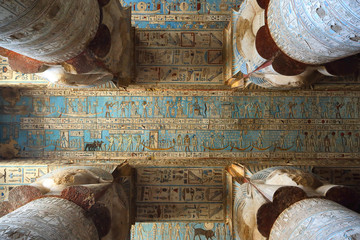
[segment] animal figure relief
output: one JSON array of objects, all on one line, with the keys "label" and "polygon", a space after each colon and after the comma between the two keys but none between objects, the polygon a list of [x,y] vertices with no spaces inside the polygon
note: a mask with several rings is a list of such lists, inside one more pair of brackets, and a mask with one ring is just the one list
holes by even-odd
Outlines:
[{"label": "animal figure relief", "polygon": [[95,141],[92,143],[87,143],[85,147],[84,151],[90,151],[101,150],[102,148],[103,141]]},{"label": "animal figure relief", "polygon": [[206,237],[206,240],[213,239],[214,236],[215,238],[215,235],[213,231],[211,230],[205,230],[201,228],[194,228],[194,236],[193,240],[195,240],[196,236],[201,240],[201,237],[202,235]]}]

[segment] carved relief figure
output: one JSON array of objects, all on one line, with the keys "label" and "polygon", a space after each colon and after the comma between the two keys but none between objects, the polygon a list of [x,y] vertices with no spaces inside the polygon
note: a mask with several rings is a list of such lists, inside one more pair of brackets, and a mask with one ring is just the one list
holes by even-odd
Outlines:
[{"label": "carved relief figure", "polygon": [[128,141],[126,151],[132,151],[132,143],[133,139],[132,141],[132,135],[130,134],[127,138],[127,143]]},{"label": "carved relief figure", "polygon": [[344,104],[337,102],[335,104],[335,112],[336,118],[342,119],[340,118],[342,118],[341,115],[341,109],[344,105]]},{"label": "carved relief figure", "polygon": [[186,152],[190,152],[190,138],[187,134],[184,138],[185,153]]},{"label": "carved relief figure", "polygon": [[118,140],[118,144],[117,151],[122,151],[123,137],[122,133],[121,135],[120,133],[117,139]]},{"label": "carved relief figure", "polygon": [[200,240],[201,240],[201,236],[203,236],[207,239],[205,240],[213,239],[213,238],[215,235],[213,231],[211,230],[205,230],[201,228],[194,228],[194,236],[193,240],[197,239],[196,238],[196,237]]},{"label": "carved relief figure", "polygon": [[106,138],[108,141],[109,142],[108,145],[107,151],[112,151],[113,149],[114,141],[114,137],[110,135],[111,136],[106,137]]},{"label": "carved relief figure", "polygon": [[192,150],[193,152],[198,151],[198,141],[196,135],[193,135],[192,142],[192,148],[193,146]]}]

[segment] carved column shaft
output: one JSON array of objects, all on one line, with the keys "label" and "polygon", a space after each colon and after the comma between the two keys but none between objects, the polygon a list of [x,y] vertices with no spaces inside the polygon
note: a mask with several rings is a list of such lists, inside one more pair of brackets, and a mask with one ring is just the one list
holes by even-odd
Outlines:
[{"label": "carved column shaft", "polygon": [[354,211],[359,211],[358,194],[351,189],[343,186],[330,185],[326,182],[322,181],[311,173],[292,167],[274,167],[265,169],[254,174],[252,174],[244,167],[234,164],[228,168],[228,172],[233,176],[240,185],[235,185],[234,214],[234,228],[236,233],[239,238],[248,240],[271,239],[275,240],[290,239],[329,239],[335,236],[340,239],[345,236],[351,237],[360,236],[360,215]]},{"label": "carved column shaft", "polygon": [[301,86],[313,81],[321,74],[332,76],[342,76],[354,74],[358,68],[359,59],[357,55],[360,51],[360,5],[358,1],[344,0],[244,0],[238,12],[234,11],[232,15],[232,22],[225,31],[226,55],[225,76],[227,83],[233,87],[244,87],[249,82],[268,88],[282,88],[286,89]]},{"label": "carved column shaft", "polygon": [[80,54],[94,37],[97,31],[100,20],[100,10],[97,0],[85,0],[67,1],[55,0],[51,1],[45,0],[33,0],[23,1],[7,0],[0,3],[0,46],[7,49],[31,58],[41,61],[51,63],[58,63],[73,58]]},{"label": "carved column shaft", "polygon": [[351,0],[271,0],[267,9],[267,24],[269,28],[271,36],[279,48],[287,55],[300,62],[310,64],[324,64],[342,58],[356,54],[360,52],[360,5],[357,1]]},{"label": "carved column shaft", "polygon": [[313,198],[314,199],[305,199],[295,203],[281,213],[273,225],[271,231],[269,239],[271,240],[294,239],[331,239],[335,240],[339,239],[358,239],[360,236],[360,215],[330,200]]},{"label": "carved column shaft", "polygon": [[33,201],[0,218],[0,239],[37,239],[56,240],[73,239],[94,240],[99,239],[96,228],[91,218],[85,216],[85,210],[76,204],[65,199],[54,197],[49,197],[45,198],[41,198]]}]

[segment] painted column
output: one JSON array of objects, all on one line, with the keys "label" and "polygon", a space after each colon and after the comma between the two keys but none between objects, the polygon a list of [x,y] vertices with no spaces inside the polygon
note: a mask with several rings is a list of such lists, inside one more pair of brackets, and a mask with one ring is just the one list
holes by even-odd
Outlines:
[{"label": "painted column", "polygon": [[[116,167],[111,174],[103,169],[87,166],[75,166],[58,169],[41,177],[35,182],[30,185],[23,185],[15,187],[9,192],[8,201],[0,201],[0,239],[14,239],[8,236],[19,236],[15,239],[43,239],[49,240],[78,239],[90,240],[94,239],[113,240],[122,240],[127,239],[134,217],[131,209],[136,209],[129,204],[132,197],[133,170],[126,162]],[[123,183],[124,179],[131,181],[125,190]]]},{"label": "painted column", "polygon": [[11,69],[23,73],[35,73],[53,83],[78,87],[93,86],[99,85],[112,80],[122,85],[126,85],[131,81],[134,72],[133,49],[133,37],[131,23],[130,9],[122,8],[118,0],[83,0],[69,1],[55,0],[51,1],[45,0],[7,0],[0,3],[0,55],[8,58]]},{"label": "painted column", "polygon": [[269,240],[296,239],[331,239],[335,240],[339,239],[358,239],[360,236],[360,215],[332,201],[324,199],[313,198],[311,199],[305,199],[297,202],[282,212],[276,220],[272,227]]},{"label": "painted column", "polygon": [[227,84],[233,87],[244,87],[251,83],[267,88],[277,88],[286,89],[303,86],[317,78],[321,74],[332,76],[344,76],[353,74],[357,71],[358,59],[356,55],[360,52],[360,5],[358,1],[348,0],[244,0],[238,12],[234,11],[232,15],[232,20],[225,32],[227,46],[226,53],[225,78]]},{"label": "painted column", "polygon": [[83,0],[69,1],[55,0],[51,1],[45,0],[29,0],[25,1],[7,0],[0,3],[0,46],[7,49],[31,58],[41,61],[51,63],[58,63],[75,57],[80,54],[95,36],[100,22],[100,9],[97,0]]},{"label": "painted column", "polygon": [[54,197],[48,197],[35,200],[0,218],[0,239],[39,239],[54,240],[73,239],[94,240],[99,239],[97,231],[92,219],[85,216],[85,210],[76,204],[65,199]]},{"label": "painted column", "polygon": [[272,37],[278,47],[287,55],[293,59],[306,64],[323,64],[356,54],[360,52],[360,5],[358,1],[350,0],[270,0],[267,10],[267,23]]},{"label": "painted column", "polygon": [[360,236],[360,215],[355,212],[359,210],[358,194],[354,191],[343,186],[331,185],[319,179],[313,174],[297,168],[289,167],[276,167],[268,168],[253,174],[243,166],[234,164],[227,168],[229,173],[236,179],[235,190],[235,196],[233,204],[233,226],[238,239],[246,239],[250,240],[269,239],[277,240],[288,239],[333,239],[331,236],[336,236],[334,239],[340,239],[345,236],[351,237]]}]

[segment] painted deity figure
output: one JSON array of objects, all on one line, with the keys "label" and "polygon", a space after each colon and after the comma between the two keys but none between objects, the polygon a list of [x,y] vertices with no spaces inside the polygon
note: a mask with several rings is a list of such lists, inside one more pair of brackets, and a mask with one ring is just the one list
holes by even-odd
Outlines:
[{"label": "painted deity figure", "polygon": [[160,108],[158,104],[158,100],[156,98],[154,105],[154,116],[160,116],[161,113]]},{"label": "painted deity figure", "polygon": [[105,138],[108,140],[108,143],[109,141],[107,151],[112,151],[112,148],[114,144],[114,137],[110,135],[111,136]]},{"label": "painted deity figure", "polygon": [[210,116],[212,117],[216,117],[220,114],[218,114],[218,110],[213,100],[211,103],[210,101],[209,108]]},{"label": "painted deity figure", "polygon": [[151,148],[155,148],[155,139],[154,135],[151,135],[149,141],[149,147]]},{"label": "painted deity figure", "polygon": [[335,152],[337,149],[336,134],[335,132],[330,133],[332,134],[331,140],[330,140],[332,148],[332,152],[333,150]]},{"label": "painted deity figure", "polygon": [[185,232],[184,239],[182,240],[191,240],[190,237],[190,226],[188,222],[185,226]]},{"label": "painted deity figure", "polygon": [[225,137],[223,132],[219,137],[221,146],[222,147],[226,146],[225,145]]},{"label": "painted deity figure", "polygon": [[149,103],[145,101],[144,100],[142,104],[143,106],[143,116],[141,117],[146,118],[148,117],[148,108],[147,110]]},{"label": "painted deity figure", "polygon": [[161,240],[164,240],[165,228],[164,223],[159,223],[161,224],[160,227],[160,232]]},{"label": "painted deity figure", "polygon": [[131,151],[132,149],[132,144],[133,138],[132,140],[132,135],[130,134],[127,138],[127,144],[128,142],[127,146],[126,151]]},{"label": "painted deity figure", "polygon": [[304,135],[305,136],[304,139],[304,145],[305,151],[309,151],[309,147],[310,147],[309,141],[308,132],[305,132]]},{"label": "painted deity figure", "polygon": [[347,143],[347,139],[345,137],[345,133],[341,133],[340,135],[341,139],[342,149],[343,152],[346,152],[346,148],[348,144]]},{"label": "painted deity figure", "polygon": [[239,147],[242,148],[243,148],[243,132],[241,132],[239,138]]},{"label": "painted deity figure", "polygon": [[336,118],[342,119],[340,118],[342,118],[341,115],[341,109],[344,105],[344,104],[337,102],[336,101],[335,108],[335,112]]},{"label": "painted deity figure", "polygon": [[255,110],[255,114],[254,115],[255,118],[260,118],[261,117],[261,113],[260,106],[259,102],[256,101],[253,106]]},{"label": "painted deity figure", "polygon": [[119,108],[118,108],[120,112],[119,117],[126,117],[125,108],[126,110],[127,103],[124,101],[122,101],[119,106]]},{"label": "painted deity figure", "polygon": [[294,102],[289,102],[288,105],[288,112],[289,110],[288,115],[289,118],[294,118],[294,107],[298,104]]},{"label": "painted deity figure", "polygon": [[131,107],[130,114],[131,112],[131,117],[137,117],[139,116],[138,111],[138,107],[137,107],[135,102],[133,100],[131,103]]},{"label": "painted deity figure", "polygon": [[194,116],[201,116],[202,114],[200,104],[199,105],[198,100],[199,99],[195,98],[195,103],[194,101],[193,106]]},{"label": "painted deity figure", "polygon": [[106,109],[105,114],[105,118],[110,118],[111,116],[110,112],[110,108],[114,106],[116,104],[114,103],[106,102],[105,105]]},{"label": "painted deity figure", "polygon": [[279,103],[278,101],[276,105],[274,117],[276,118],[280,118],[281,116],[282,108],[283,104],[280,100]]},{"label": "painted deity figure", "polygon": [[261,133],[260,132],[257,140],[257,146],[259,147],[263,147],[263,137]]},{"label": "painted deity figure", "polygon": [[173,239],[172,236],[173,234],[172,223],[169,223],[168,226],[168,233],[169,239]]},{"label": "painted deity figure", "polygon": [[136,144],[135,151],[138,152],[140,151],[141,139],[141,135],[137,135],[135,136]]},{"label": "painted deity figure", "polygon": [[[67,146],[67,139],[64,132],[63,131],[61,138],[61,147],[64,148]],[[38,142],[38,138],[39,140],[40,138],[40,135],[37,135],[37,144],[38,146],[42,143],[41,142],[40,140]]]},{"label": "painted deity figure", "polygon": [[210,138],[210,142],[209,147],[211,148],[215,148],[215,138],[213,134],[211,134]]},{"label": "painted deity figure", "polygon": [[315,142],[317,146],[317,151],[320,152],[321,152],[323,147],[322,140],[322,132],[320,132],[322,131],[318,132],[317,136],[317,140]]},{"label": "painted deity figure", "polygon": [[186,152],[190,152],[190,138],[187,134],[184,138],[185,153]]},{"label": "painted deity figure", "polygon": [[286,141],[286,135],[284,133],[280,134],[280,136],[279,143],[281,144],[279,144],[281,148],[284,148],[282,149],[286,148],[285,139]]},{"label": "painted deity figure", "polygon": [[316,147],[316,143],[313,133],[310,137],[309,142],[309,151],[311,152],[315,152]]},{"label": "painted deity figure", "polygon": [[177,136],[177,142],[176,140],[177,148],[178,151],[182,151],[182,138],[180,134]]},{"label": "painted deity figure", "polygon": [[300,110],[301,116],[302,118],[306,118],[307,117],[307,113],[306,104],[305,102],[301,102],[300,105]]},{"label": "painted deity figure", "polygon": [[216,229],[216,234],[217,240],[221,240],[221,227],[219,223],[218,222]]},{"label": "painted deity figure", "polygon": [[177,104],[177,117],[182,117],[186,116],[184,112],[183,106],[182,105],[180,101],[178,101]]},{"label": "painted deity figure", "polygon": [[301,138],[299,134],[296,136],[295,143],[296,147],[296,151],[301,152],[303,144]]},{"label": "painted deity figure", "polygon": [[143,230],[144,231],[141,223],[139,223],[137,227],[137,230],[138,240],[144,240],[143,234]]},{"label": "painted deity figure", "polygon": [[314,98],[312,101],[311,108],[312,118],[316,118],[320,115],[321,111],[321,109],[319,108],[321,108],[320,104],[318,104],[315,100]]},{"label": "painted deity figure", "polygon": [[117,139],[118,140],[118,144],[117,151],[122,151],[123,137],[123,136],[124,135],[120,134]]},{"label": "painted deity figure", "polygon": [[330,140],[327,134],[324,139],[324,151],[326,152],[330,152],[330,147],[331,143],[330,145]]},{"label": "painted deity figure", "polygon": [[166,109],[165,113],[165,117],[169,117],[170,119],[171,115],[171,109],[174,105],[176,103],[172,103],[169,101],[168,100],[165,104],[165,109]]},{"label": "painted deity figure", "polygon": [[175,240],[181,240],[180,231],[180,229],[181,231],[180,226],[178,222],[175,226],[174,231],[175,229]]},{"label": "painted deity figure", "polygon": [[192,140],[192,146],[193,152],[198,151],[198,141],[196,135],[193,135]]},{"label": "painted deity figure", "polygon": [[245,102],[244,107],[244,118],[249,118],[250,116],[250,109],[252,105],[250,102],[248,103]]},{"label": "painted deity figure", "polygon": [[78,112],[80,113],[84,111],[83,108],[84,110],[84,105],[83,105],[81,100],[80,99],[77,103],[78,107]]},{"label": "painted deity figure", "polygon": [[354,110],[352,101],[348,101],[345,106],[347,117],[348,118],[353,118],[354,114]]}]

